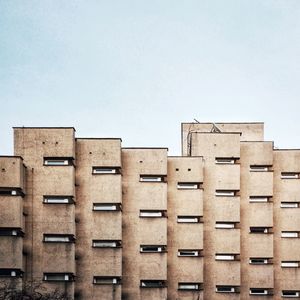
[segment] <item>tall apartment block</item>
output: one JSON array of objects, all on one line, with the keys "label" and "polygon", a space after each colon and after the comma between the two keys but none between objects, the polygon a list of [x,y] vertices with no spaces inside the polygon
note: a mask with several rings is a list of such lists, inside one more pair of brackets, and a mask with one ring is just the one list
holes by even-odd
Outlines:
[{"label": "tall apartment block", "polygon": [[13,283],[16,290],[27,284],[41,283],[48,291],[57,289],[67,294],[71,299],[96,300],[229,300],[300,298],[300,149],[275,149],[272,141],[264,141],[264,123],[182,123],[182,156],[168,156],[168,148],[122,148],[122,141],[118,138],[75,138],[75,128],[14,127],[14,156],[0,156],[0,285]]}]

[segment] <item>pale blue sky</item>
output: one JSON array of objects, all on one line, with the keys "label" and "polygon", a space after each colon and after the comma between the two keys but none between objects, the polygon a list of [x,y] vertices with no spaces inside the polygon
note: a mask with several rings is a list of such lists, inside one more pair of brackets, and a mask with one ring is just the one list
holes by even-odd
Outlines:
[{"label": "pale blue sky", "polygon": [[60,0],[42,1],[0,0],[0,154],[12,154],[12,126],[75,126],[79,137],[122,137],[124,146],[168,146],[171,154],[180,154],[180,122],[196,119],[200,121],[265,121],[266,139],[275,141],[275,146],[300,148],[300,0],[161,0],[82,1]]}]

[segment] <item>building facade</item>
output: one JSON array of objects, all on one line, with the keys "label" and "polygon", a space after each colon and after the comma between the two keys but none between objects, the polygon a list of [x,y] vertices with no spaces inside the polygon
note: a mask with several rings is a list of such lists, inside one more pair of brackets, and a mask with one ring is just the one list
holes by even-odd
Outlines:
[{"label": "building facade", "polygon": [[168,148],[123,148],[121,138],[75,138],[75,128],[14,127],[14,156],[0,156],[0,284],[14,283],[15,289],[21,289],[24,284],[42,283],[48,291],[57,289],[66,293],[71,299],[128,300],[170,300],[267,299],[300,298],[300,149],[274,149],[273,142],[264,141],[264,123],[182,123],[182,156],[168,156]]}]

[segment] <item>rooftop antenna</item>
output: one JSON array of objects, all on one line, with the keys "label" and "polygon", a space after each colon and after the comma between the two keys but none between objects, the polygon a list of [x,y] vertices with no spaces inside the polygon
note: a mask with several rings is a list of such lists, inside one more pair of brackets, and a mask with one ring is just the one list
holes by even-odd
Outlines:
[{"label": "rooftop antenna", "polygon": [[200,122],[196,119],[194,117],[194,120],[195,122],[200,124]]}]

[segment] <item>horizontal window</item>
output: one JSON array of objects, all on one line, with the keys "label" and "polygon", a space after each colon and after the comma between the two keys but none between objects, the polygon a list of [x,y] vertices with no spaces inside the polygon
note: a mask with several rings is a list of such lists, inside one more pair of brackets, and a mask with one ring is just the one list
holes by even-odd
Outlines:
[{"label": "horizontal window", "polygon": [[181,282],[179,283],[178,284],[178,290],[200,290],[202,286],[202,284],[197,282],[198,283],[188,282]]},{"label": "horizontal window", "polygon": [[140,283],[140,287],[143,288],[162,288],[166,287],[166,281],[164,280],[141,280]]},{"label": "horizontal window", "polygon": [[151,253],[166,252],[167,248],[167,246],[165,245],[141,245],[140,248],[140,252],[145,253]]},{"label": "horizontal window", "polygon": [[70,273],[44,273],[43,279],[45,280],[43,281],[53,281],[57,282],[72,281],[74,280],[74,274]]},{"label": "horizontal window", "polygon": [[288,268],[298,268],[299,266],[299,261],[282,261],[281,263],[281,267]]},{"label": "horizontal window", "polygon": [[23,273],[24,272],[20,269],[14,269],[4,268],[0,268],[0,277],[22,277]]},{"label": "horizontal window", "polygon": [[224,197],[232,197],[236,196],[237,192],[236,190],[216,190],[215,192],[215,196]]},{"label": "horizontal window", "polygon": [[4,227],[0,228],[0,236],[17,236],[15,237],[19,236],[23,237],[24,236],[24,232],[19,228],[2,228]]},{"label": "horizontal window", "polygon": [[121,204],[119,203],[93,203],[93,210],[96,211],[120,211],[121,209]]},{"label": "horizontal window", "polygon": [[179,249],[178,252],[178,256],[181,257],[197,257],[201,256],[201,252],[202,252],[201,250],[197,250],[183,249]]},{"label": "horizontal window", "polygon": [[187,190],[192,189],[200,189],[200,187],[201,183],[197,182],[178,182],[177,185],[177,189],[182,190],[189,189]]},{"label": "horizontal window", "polygon": [[216,222],[215,227],[217,229],[234,229],[235,227],[235,223],[233,222]]},{"label": "horizontal window", "polygon": [[270,259],[268,258],[250,258],[249,260],[249,264],[259,265],[263,265],[268,264],[270,263]]},{"label": "horizontal window", "polygon": [[258,288],[250,288],[249,293],[251,295],[269,295],[271,294],[269,290],[268,289]]},{"label": "horizontal window", "polygon": [[92,167],[92,174],[120,174],[121,172],[121,168],[119,167]]},{"label": "horizontal window", "polygon": [[75,241],[74,235],[58,234],[44,234],[44,237],[43,241],[46,242],[64,243],[70,243]]},{"label": "horizontal window", "polygon": [[271,233],[272,229],[271,231],[271,227],[250,227],[250,233],[254,233],[265,234]]},{"label": "horizontal window", "polygon": [[281,202],[281,203],[280,207],[283,208],[299,208],[299,202]]},{"label": "horizontal window", "polygon": [[180,223],[200,223],[201,221],[201,217],[199,216],[177,216],[177,222]]},{"label": "horizontal window", "polygon": [[299,236],[299,232],[295,231],[282,231],[281,233],[281,237],[286,238],[298,238]]},{"label": "horizontal window", "polygon": [[0,187],[0,196],[19,196],[23,197],[25,195],[22,190],[21,188],[2,187]]},{"label": "horizontal window", "polygon": [[44,196],[43,198],[43,202],[45,203],[52,204],[70,204],[74,203],[73,196]]},{"label": "horizontal window", "polygon": [[238,260],[237,259],[237,255],[235,254],[216,254],[215,256],[215,260],[230,261]]},{"label": "horizontal window", "polygon": [[140,182],[165,182],[166,175],[140,175]]},{"label": "horizontal window", "polygon": [[93,240],[92,242],[92,246],[95,248],[120,248],[121,246],[121,241],[119,240]]},{"label": "horizontal window", "polygon": [[218,164],[235,164],[238,158],[228,157],[216,157],[215,159],[215,163]]},{"label": "horizontal window", "polygon": [[44,157],[44,165],[47,166],[64,166],[73,165],[73,158],[69,157]]},{"label": "horizontal window", "polygon": [[235,286],[227,286],[218,285],[217,284],[216,289],[215,291],[218,293],[236,293],[237,291]]},{"label": "horizontal window", "polygon": [[160,210],[140,210],[140,214],[139,215],[140,217],[151,218],[156,218],[165,217],[166,215],[166,211]]},{"label": "horizontal window", "polygon": [[121,277],[117,276],[94,276],[93,278],[93,282],[94,284],[105,285],[113,285],[120,284],[121,282]]},{"label": "horizontal window", "polygon": [[281,296],[284,298],[300,298],[300,291],[288,290],[282,290],[282,292]]},{"label": "horizontal window", "polygon": [[300,173],[298,172],[282,172],[281,175],[281,179],[296,179],[300,178]]},{"label": "horizontal window", "polygon": [[253,172],[266,172],[270,170],[270,166],[264,165],[250,165],[250,171]]},{"label": "horizontal window", "polygon": [[270,202],[271,196],[250,196],[249,198],[249,202],[252,203],[265,203]]}]

